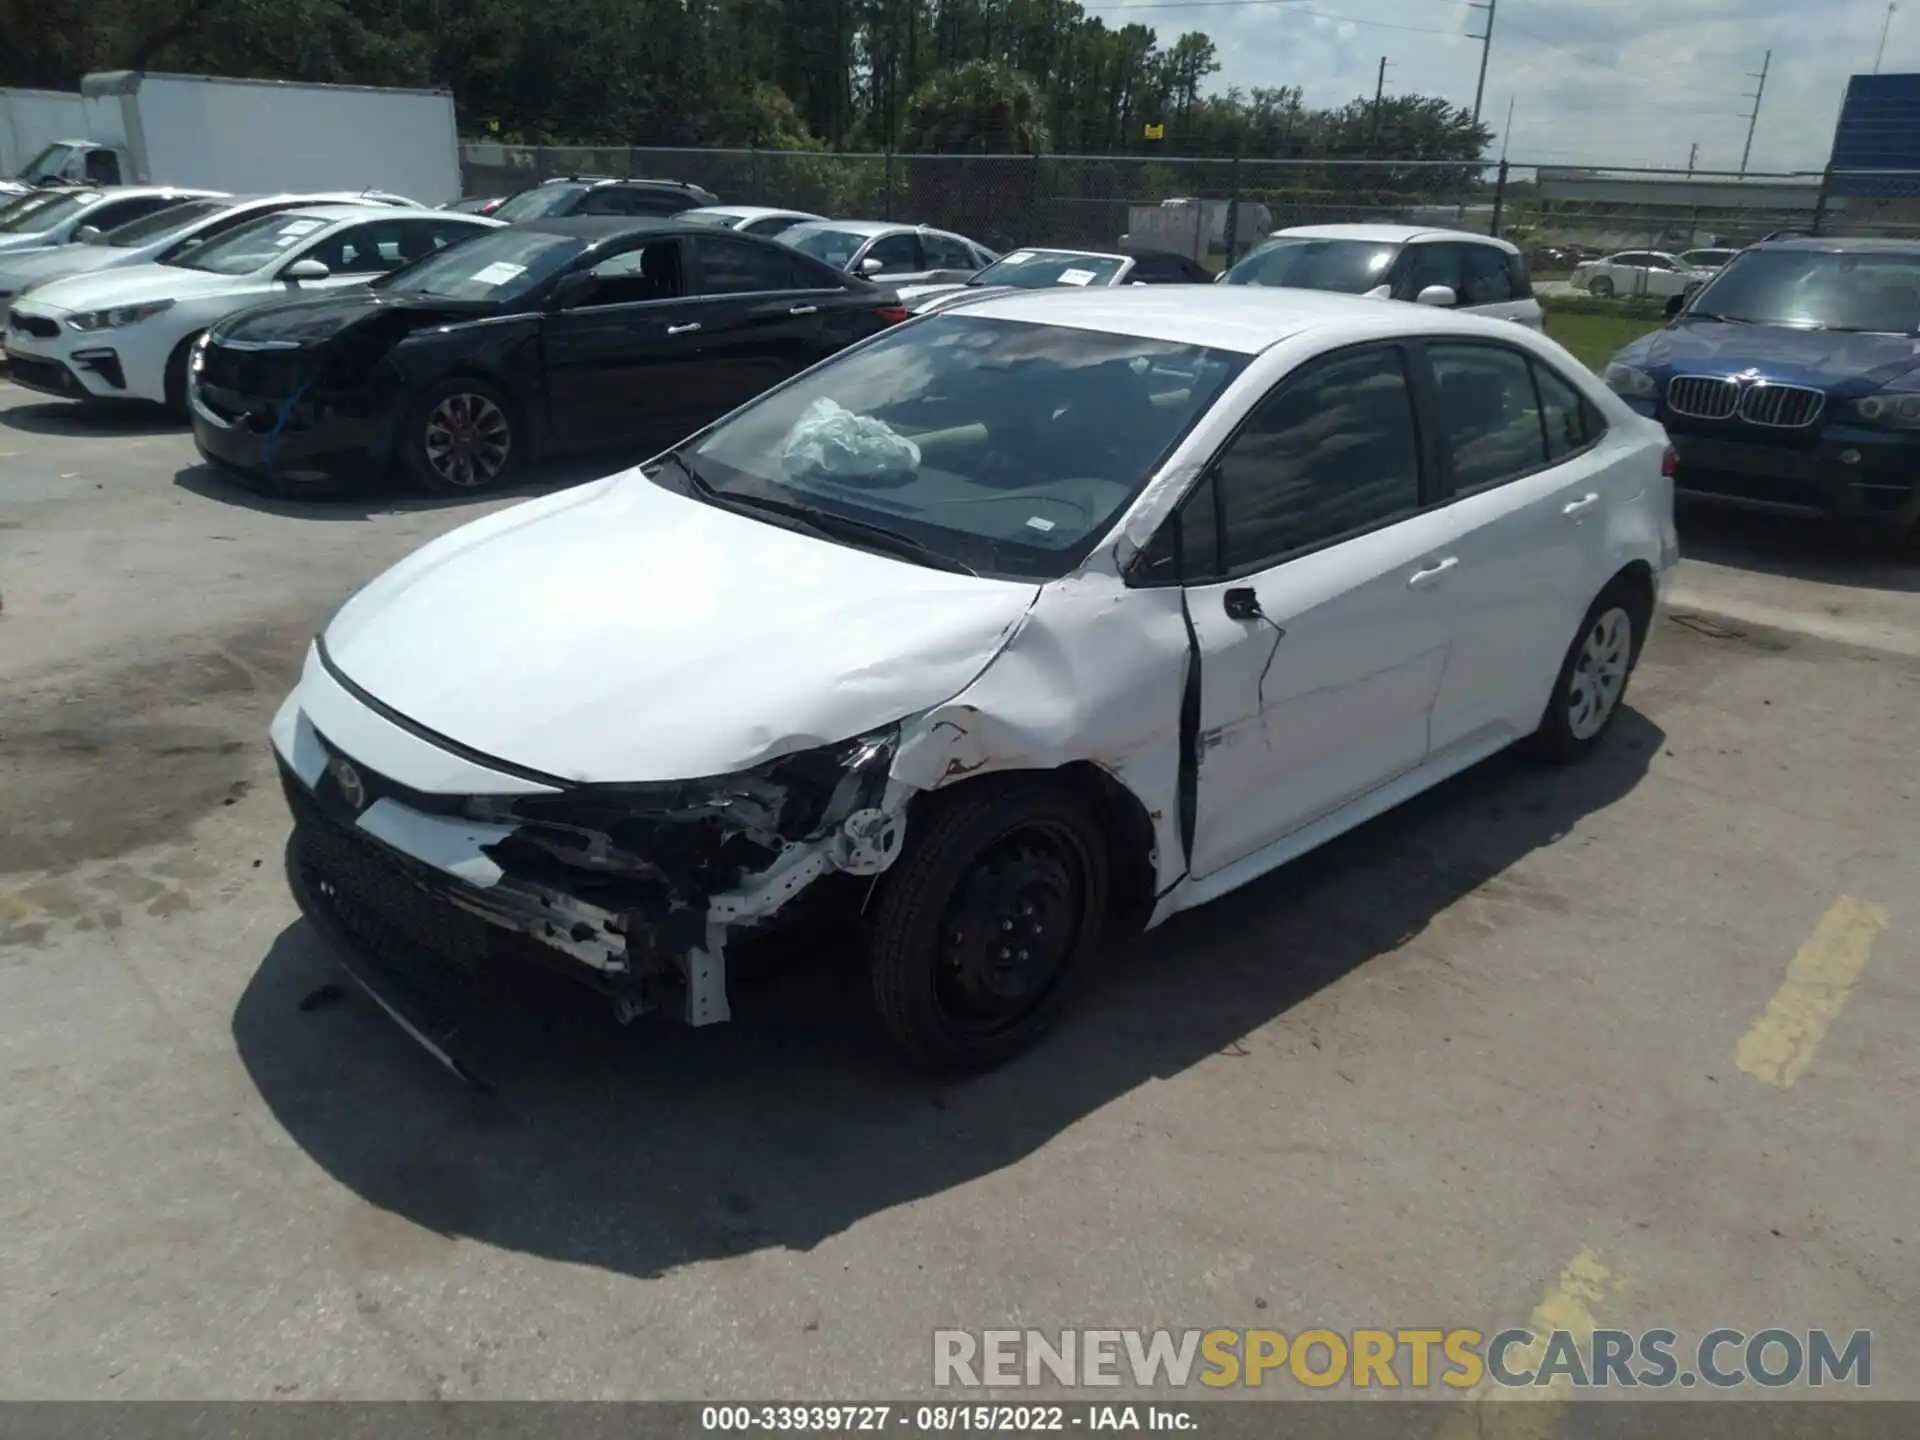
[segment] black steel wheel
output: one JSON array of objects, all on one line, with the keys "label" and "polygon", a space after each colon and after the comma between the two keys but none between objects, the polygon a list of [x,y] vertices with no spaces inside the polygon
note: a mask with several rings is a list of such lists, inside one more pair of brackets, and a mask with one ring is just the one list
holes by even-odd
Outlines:
[{"label": "black steel wheel", "polygon": [[978,1071],[996,1066],[1024,1050],[1053,1023],[1100,938],[1107,903],[1108,861],[1105,838],[1088,806],[1071,790],[1046,778],[1021,777],[978,781],[934,805],[909,828],[906,851],[884,881],[871,936],[869,962],[878,1016],[891,1041],[913,1065],[933,1071]]}]

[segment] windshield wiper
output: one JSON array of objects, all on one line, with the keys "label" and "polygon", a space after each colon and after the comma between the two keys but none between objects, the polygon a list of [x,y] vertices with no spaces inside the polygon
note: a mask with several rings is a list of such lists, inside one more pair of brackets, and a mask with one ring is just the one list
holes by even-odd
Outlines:
[{"label": "windshield wiper", "polygon": [[1696,319],[1742,325],[1749,325],[1760,323],[1746,318],[1698,310],[1685,311],[1686,318]]},{"label": "windshield wiper", "polygon": [[776,516],[821,539],[849,541],[917,560],[933,567],[977,577],[979,572],[956,558],[905,533],[872,522],[860,520],[810,506],[733,491],[721,492],[702,476],[685,453],[676,448],[665,455],[679,467],[700,497],[722,508],[753,511]]}]

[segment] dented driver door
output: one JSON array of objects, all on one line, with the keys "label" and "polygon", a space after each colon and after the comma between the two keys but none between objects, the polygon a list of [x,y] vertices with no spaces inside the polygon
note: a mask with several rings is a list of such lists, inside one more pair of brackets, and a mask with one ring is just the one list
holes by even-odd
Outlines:
[{"label": "dented driver door", "polygon": [[1421,511],[1421,465],[1404,358],[1398,346],[1373,346],[1312,361],[1265,398],[1190,495],[1181,513],[1185,598],[1200,661],[1195,823],[1190,873],[1199,879],[1273,844],[1420,764],[1427,754],[1429,720],[1442,680],[1449,642],[1447,611],[1433,596],[1456,569],[1445,510]]}]

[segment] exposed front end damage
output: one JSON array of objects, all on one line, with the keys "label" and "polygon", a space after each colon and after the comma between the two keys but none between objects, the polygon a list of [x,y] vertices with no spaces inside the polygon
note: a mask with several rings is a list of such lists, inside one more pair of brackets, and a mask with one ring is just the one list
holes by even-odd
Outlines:
[{"label": "exposed front end damage", "polygon": [[421,796],[379,776],[308,729],[324,757],[311,780],[283,755],[287,793],[295,818],[296,893],[356,950],[408,964],[424,959],[445,980],[469,977],[480,964],[529,962],[570,975],[610,997],[623,1020],[658,1008],[699,1026],[728,1020],[727,953],[732,939],[775,922],[801,893],[829,874],[877,875],[898,856],[904,825],[904,797],[889,797],[897,726],[845,742],[791,754],[736,776],[647,785],[589,785],[534,796]]}]

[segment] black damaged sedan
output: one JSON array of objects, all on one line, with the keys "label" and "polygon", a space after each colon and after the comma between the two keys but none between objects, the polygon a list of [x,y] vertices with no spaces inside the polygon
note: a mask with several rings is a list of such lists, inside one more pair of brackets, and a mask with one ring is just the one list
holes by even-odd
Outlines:
[{"label": "black damaged sedan", "polygon": [[418,487],[444,495],[472,494],[509,482],[526,463],[565,452],[627,447],[636,458],[663,448],[809,365],[906,317],[894,293],[770,241],[682,222],[598,217],[538,221],[493,231],[347,292],[256,307],[215,325],[191,354],[188,396],[195,442],[204,458],[285,496],[317,495],[398,471]]}]

